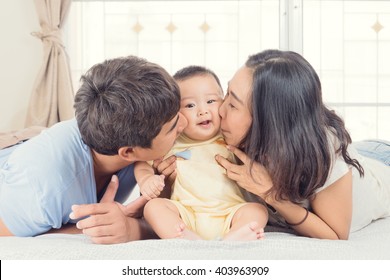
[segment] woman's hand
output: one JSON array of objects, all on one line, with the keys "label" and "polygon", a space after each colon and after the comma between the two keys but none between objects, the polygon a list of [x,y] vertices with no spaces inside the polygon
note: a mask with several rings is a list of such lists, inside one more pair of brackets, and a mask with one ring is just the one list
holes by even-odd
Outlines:
[{"label": "woman's hand", "polygon": [[[311,202],[311,207],[313,212],[308,212],[301,206],[288,200],[275,200],[271,192],[269,196],[264,195],[273,188],[273,183],[265,167],[255,161],[250,171],[250,159],[245,153],[234,147],[228,145],[228,149],[236,155],[243,163],[243,165],[235,165],[218,154],[216,157],[217,162],[226,169],[227,176],[238,183],[241,187],[254,194],[262,198],[278,212],[287,221],[291,223],[297,223],[300,225],[294,226],[294,230],[304,236],[323,239],[348,239],[352,216],[352,174],[351,170],[341,178],[325,189],[317,193],[315,197]],[[303,217],[304,222],[299,224]]]},{"label": "woman's hand", "polygon": [[172,185],[176,178],[176,157],[177,156],[173,155],[164,160],[160,159],[153,161],[153,167],[156,171],[156,173],[160,174],[165,176],[165,181],[167,186],[172,186]]},{"label": "woman's hand", "polygon": [[243,165],[238,165],[231,162],[219,155],[216,156],[216,160],[222,167],[226,169],[227,177],[237,182],[239,186],[256,195],[266,199],[266,193],[272,188],[273,184],[268,172],[267,171],[264,166],[256,162],[253,163],[252,168],[250,158],[238,148],[227,145],[228,150],[232,152],[242,161]]}]

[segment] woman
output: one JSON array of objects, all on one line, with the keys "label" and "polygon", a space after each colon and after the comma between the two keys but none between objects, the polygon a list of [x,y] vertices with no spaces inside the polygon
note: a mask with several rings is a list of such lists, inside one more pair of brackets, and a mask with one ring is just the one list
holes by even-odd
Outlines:
[{"label": "woman", "polygon": [[239,69],[229,83],[228,91],[220,110],[222,131],[229,148],[241,161],[242,165],[236,165],[219,156],[215,158],[227,171],[227,176],[249,192],[262,199],[274,210],[273,216],[278,224],[291,227],[300,234],[304,236],[327,239],[348,239],[349,233],[361,229],[377,218],[390,216],[390,167],[380,161],[359,155],[351,145],[351,139],[341,118],[323,104],[320,80],[311,65],[299,54],[287,51],[268,50],[250,57],[244,66]]}]

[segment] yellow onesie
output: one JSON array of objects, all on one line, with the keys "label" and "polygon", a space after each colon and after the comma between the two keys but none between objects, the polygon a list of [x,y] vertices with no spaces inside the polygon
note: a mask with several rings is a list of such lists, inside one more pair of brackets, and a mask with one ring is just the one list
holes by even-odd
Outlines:
[{"label": "yellow onesie", "polygon": [[223,236],[229,231],[232,218],[236,211],[242,206],[246,204],[237,184],[233,181],[227,178],[225,171],[215,160],[215,155],[219,154],[234,162],[233,154],[227,150],[223,138],[219,135],[209,140],[198,142],[190,139],[182,134],[168,156],[175,153],[178,157],[177,164],[177,176],[173,186],[173,190],[170,201],[174,203],[178,209],[181,217],[188,229],[192,230],[198,234],[203,238],[208,240],[218,238]]}]

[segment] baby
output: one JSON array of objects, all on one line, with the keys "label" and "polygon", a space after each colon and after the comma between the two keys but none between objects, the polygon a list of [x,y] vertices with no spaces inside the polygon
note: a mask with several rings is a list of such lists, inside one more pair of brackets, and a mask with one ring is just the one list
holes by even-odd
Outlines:
[{"label": "baby", "polygon": [[142,195],[150,199],[144,208],[144,216],[156,233],[161,238],[181,238],[193,240],[201,239],[212,240],[218,239],[227,240],[255,240],[264,238],[264,228],[268,219],[267,209],[264,205],[257,203],[249,203],[245,201],[241,192],[236,183],[227,178],[225,171],[215,160],[215,155],[219,154],[234,161],[233,155],[227,150],[226,145],[220,133],[220,117],[218,111],[223,99],[223,93],[218,77],[210,70],[200,66],[189,66],[178,71],[174,76],[179,86],[181,94],[181,105],[180,112],[186,117],[188,124],[167,157],[173,154],[177,156],[177,175],[172,187],[171,199],[158,198],[164,187],[164,175],[155,175],[153,167],[145,162],[137,162],[135,168],[135,175]]}]

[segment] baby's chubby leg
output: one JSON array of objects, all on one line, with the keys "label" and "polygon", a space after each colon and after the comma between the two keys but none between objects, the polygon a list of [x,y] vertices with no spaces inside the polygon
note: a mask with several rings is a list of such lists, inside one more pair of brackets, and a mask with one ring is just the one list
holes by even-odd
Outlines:
[{"label": "baby's chubby leg", "polygon": [[223,240],[245,241],[263,239],[264,237],[264,228],[267,222],[268,218],[268,212],[264,205],[257,203],[248,203],[237,210],[237,211],[233,217],[230,230],[224,237]]},{"label": "baby's chubby leg", "polygon": [[186,239],[191,240],[198,240],[202,238],[187,228],[184,222],[180,217],[179,211],[175,205],[170,201],[166,199],[160,198],[156,198],[151,200],[145,205],[144,212],[144,217],[158,236],[163,239],[178,238]]},{"label": "baby's chubby leg", "polygon": [[173,203],[166,199],[162,198],[155,198],[147,202],[144,209],[144,217],[158,236],[163,239],[167,239],[180,237],[181,233],[178,229],[178,225],[183,224],[181,217],[177,208]]}]

